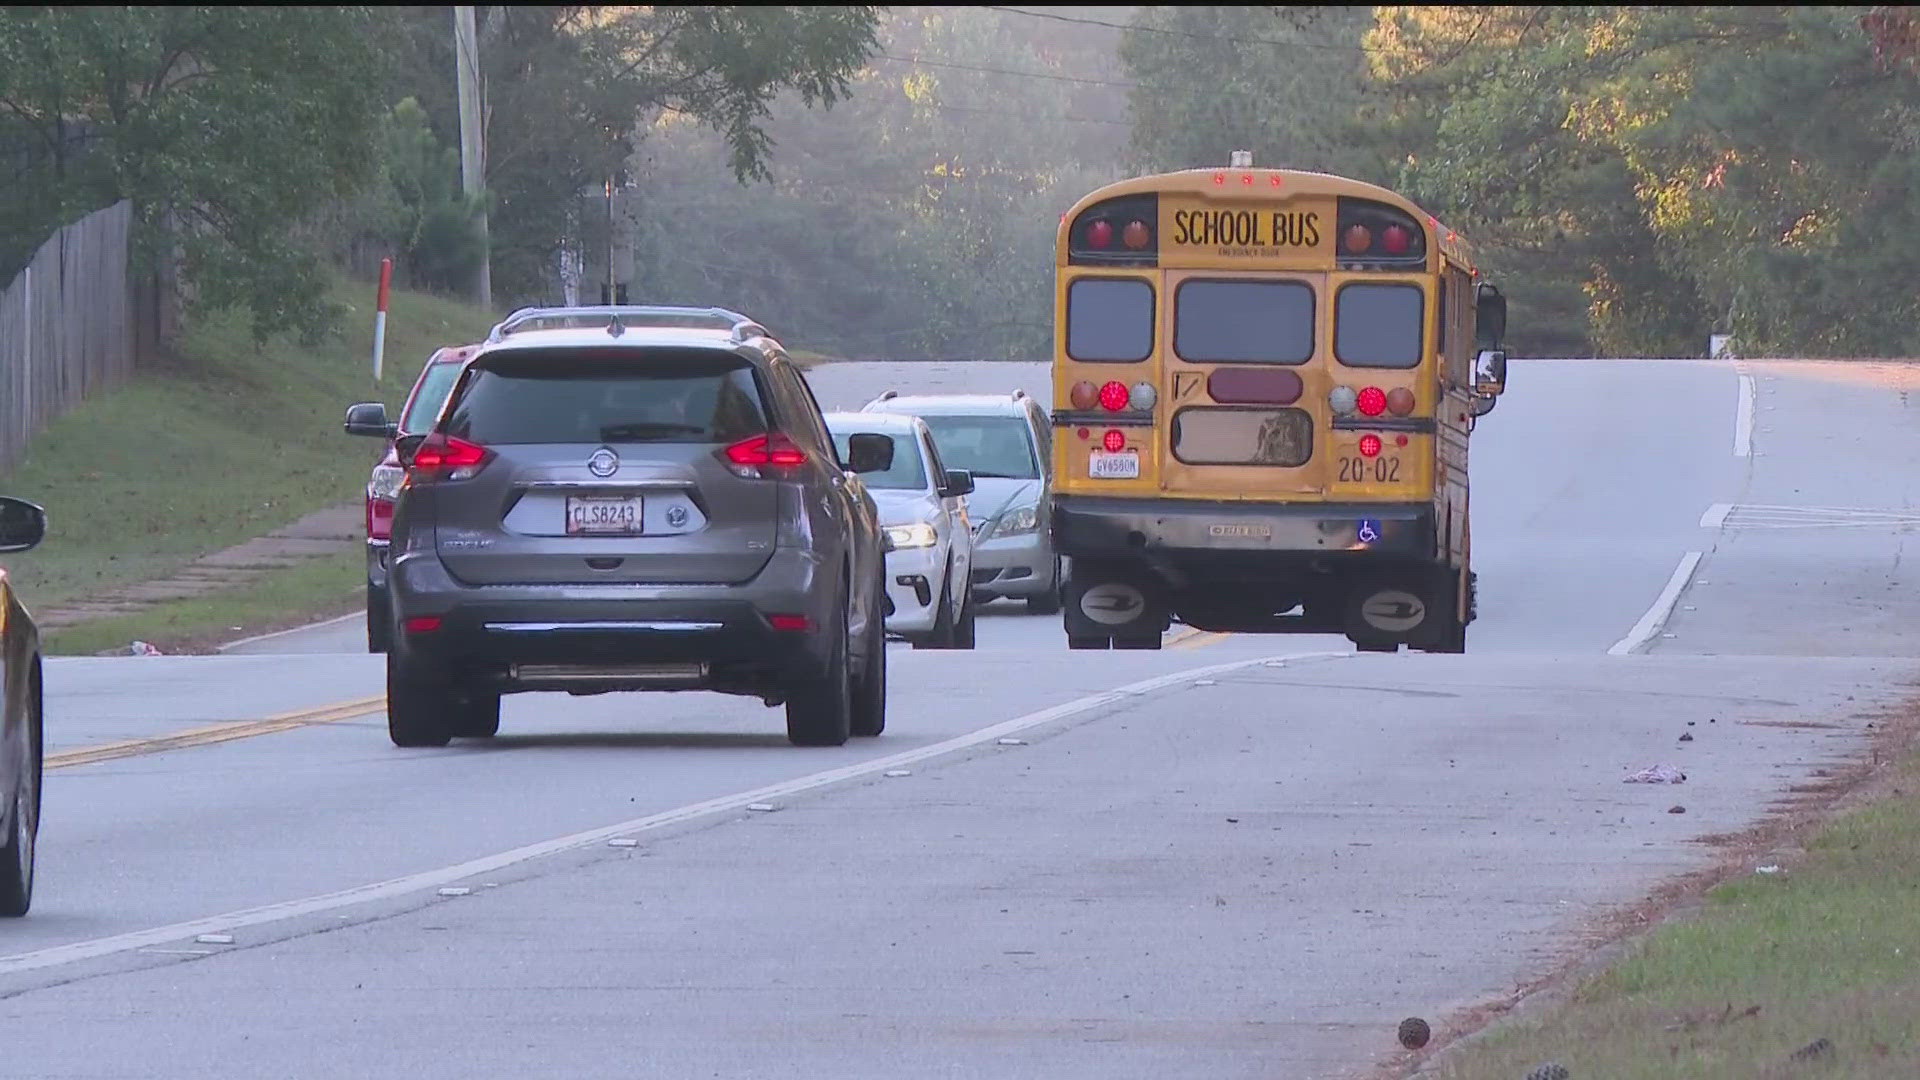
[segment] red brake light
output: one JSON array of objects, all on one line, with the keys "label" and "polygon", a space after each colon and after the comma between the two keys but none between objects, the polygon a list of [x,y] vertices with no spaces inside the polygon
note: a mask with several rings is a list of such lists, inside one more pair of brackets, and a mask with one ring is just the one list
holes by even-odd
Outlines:
[{"label": "red brake light", "polygon": [[1372,458],[1378,456],[1382,449],[1382,440],[1376,435],[1370,433],[1362,436],[1359,441],[1358,446],[1359,453],[1366,458]]},{"label": "red brake light", "polygon": [[1109,412],[1118,412],[1127,408],[1130,398],[1128,388],[1120,381],[1110,381],[1101,386],[1099,393],[1099,404]]},{"label": "red brake light", "polygon": [[754,470],[765,466],[789,468],[806,464],[807,454],[782,433],[774,432],[750,437],[726,447],[723,452],[728,462],[742,470]]},{"label": "red brake light", "polygon": [[1113,229],[1111,224],[1104,220],[1099,220],[1092,223],[1087,229],[1087,238],[1089,245],[1095,248],[1104,249],[1110,246],[1112,239]]},{"label": "red brake light", "polygon": [[366,525],[369,538],[380,540],[390,539],[392,521],[395,505],[393,501],[369,498],[366,504]]},{"label": "red brake light", "polygon": [[1103,435],[1103,446],[1106,451],[1116,453],[1125,449],[1126,440],[1124,434],[1116,429],[1110,429]]},{"label": "red brake light", "polygon": [[432,435],[421,443],[415,452],[410,472],[433,479],[466,479],[478,472],[490,458],[490,452],[483,447],[461,439],[442,435]]},{"label": "red brake light", "polygon": [[1383,248],[1387,253],[1397,255],[1406,253],[1411,244],[1411,235],[1404,227],[1397,225],[1391,225],[1382,234]]},{"label": "red brake light", "polygon": [[1384,412],[1388,404],[1385,392],[1378,388],[1369,386],[1361,390],[1357,397],[1357,408],[1364,416],[1377,416]]}]

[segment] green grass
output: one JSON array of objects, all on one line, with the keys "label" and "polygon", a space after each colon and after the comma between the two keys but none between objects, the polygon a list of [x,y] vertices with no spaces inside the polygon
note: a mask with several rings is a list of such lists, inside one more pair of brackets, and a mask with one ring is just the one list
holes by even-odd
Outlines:
[{"label": "green grass", "polygon": [[38,501],[48,509],[49,535],[39,550],[9,559],[7,567],[31,605],[44,609],[98,594],[114,586],[154,579],[195,558],[281,527],[316,509],[357,499],[379,449],[375,441],[346,436],[340,427],[347,404],[379,399],[396,411],[421,366],[436,346],[471,342],[484,336],[494,317],[473,306],[395,290],[391,298],[383,380],[376,389],[371,380],[372,285],[342,282],[336,297],[353,307],[335,339],[311,350],[285,339],[257,348],[238,318],[210,316],[184,333],[176,360],[150,363],[135,380],[82,404],[35,437],[25,458],[0,483],[0,492]]},{"label": "green grass", "polygon": [[45,651],[51,655],[89,655],[124,650],[132,640],[154,642],[167,652],[210,651],[220,643],[359,610],[364,602],[364,553],[356,548],[344,552],[307,560],[298,565],[264,574],[253,582],[190,599],[163,602],[137,614],[95,620],[43,632]]},{"label": "green grass", "polygon": [[[1517,1080],[1542,1061],[1558,1061],[1575,1078],[1649,1080],[1781,1077],[1875,1078],[1920,1076],[1920,794],[1920,765],[1909,761],[1894,786],[1895,794],[1816,830],[1803,860],[1776,874],[1745,873],[1711,891],[1701,911],[1643,938],[1620,962],[1580,985],[1568,1000],[1534,1023],[1494,1032],[1483,1042],[1465,1047],[1438,1075],[1449,1080]],[[1823,1038],[1833,1047],[1814,1061],[1792,1062],[1791,1054]]]}]

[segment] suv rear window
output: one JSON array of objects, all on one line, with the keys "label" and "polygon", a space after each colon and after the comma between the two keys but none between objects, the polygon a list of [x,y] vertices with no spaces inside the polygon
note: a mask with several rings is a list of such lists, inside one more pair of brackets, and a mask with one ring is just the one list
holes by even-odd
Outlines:
[{"label": "suv rear window", "polygon": [[752,365],[734,354],[709,350],[568,349],[519,351],[477,361],[444,425],[447,434],[484,445],[560,443],[729,442],[769,430],[764,400]]}]

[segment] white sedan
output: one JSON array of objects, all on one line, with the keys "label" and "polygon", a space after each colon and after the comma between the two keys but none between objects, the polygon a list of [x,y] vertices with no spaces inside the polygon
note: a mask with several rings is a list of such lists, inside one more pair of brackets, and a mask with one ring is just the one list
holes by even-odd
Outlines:
[{"label": "white sedan", "polygon": [[874,499],[887,540],[887,590],[892,609],[885,622],[888,633],[910,640],[915,648],[972,649],[975,642],[975,610],[969,583],[973,561],[973,539],[966,499],[974,484],[969,473],[944,469],[926,423],[915,416],[872,413],[830,413],[825,418],[841,455],[846,456],[849,436],[859,433],[885,434],[893,439],[895,452],[891,468],[858,476]]}]

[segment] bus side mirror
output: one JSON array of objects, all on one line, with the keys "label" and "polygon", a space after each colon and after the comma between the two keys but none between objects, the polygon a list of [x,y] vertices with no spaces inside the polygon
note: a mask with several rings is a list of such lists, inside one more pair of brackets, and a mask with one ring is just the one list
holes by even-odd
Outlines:
[{"label": "bus side mirror", "polygon": [[1469,415],[1477,419],[1491,412],[1497,404],[1498,398],[1475,395],[1470,400],[1468,407]]},{"label": "bus side mirror", "polygon": [[1479,351],[1474,362],[1473,394],[1492,400],[1504,391],[1507,377],[1507,356],[1504,350],[1493,349]]},{"label": "bus side mirror", "polygon": [[1489,283],[1482,282],[1477,286],[1475,303],[1477,336],[1481,342],[1496,346],[1504,340],[1507,321],[1506,299],[1498,288]]}]

